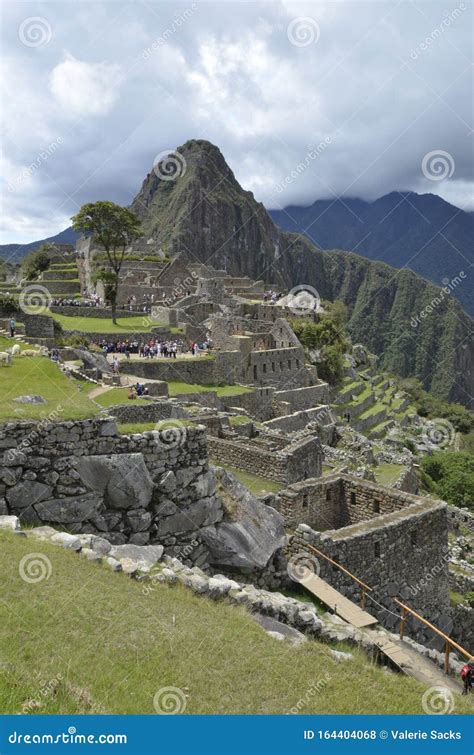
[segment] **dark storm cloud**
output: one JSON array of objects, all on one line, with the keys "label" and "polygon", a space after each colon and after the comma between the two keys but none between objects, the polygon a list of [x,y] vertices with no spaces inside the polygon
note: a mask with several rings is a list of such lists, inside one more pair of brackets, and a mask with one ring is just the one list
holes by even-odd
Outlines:
[{"label": "dark storm cloud", "polygon": [[129,204],[158,153],[175,147],[190,138],[206,138],[219,145],[240,182],[270,208],[342,195],[371,199],[396,188],[435,192],[456,204],[472,208],[471,5],[466,2],[338,3],[298,2],[213,3],[81,2],[4,4],[3,103],[4,107],[3,203],[5,223],[2,241],[27,241],[59,231],[83,202],[104,198]]}]

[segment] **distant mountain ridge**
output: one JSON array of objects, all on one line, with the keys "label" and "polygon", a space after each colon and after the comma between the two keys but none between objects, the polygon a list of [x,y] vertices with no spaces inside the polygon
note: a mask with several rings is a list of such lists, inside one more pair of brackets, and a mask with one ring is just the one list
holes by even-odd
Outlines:
[{"label": "distant mountain ridge", "polygon": [[40,247],[43,243],[74,244],[80,236],[70,226],[54,236],[24,244],[12,244],[0,245],[0,258],[13,263],[19,263],[29,253]]},{"label": "distant mountain ridge", "polygon": [[434,194],[417,194],[413,192],[392,192],[372,202],[349,198],[330,200],[318,200],[308,207],[290,206],[282,210],[271,210],[270,214],[275,223],[283,230],[305,234],[320,249],[343,249],[371,259],[379,260],[398,268],[407,267],[423,277],[441,286],[456,278],[462,270],[467,274],[462,283],[454,287],[452,293],[460,301],[467,312],[474,316],[474,281],[468,270],[474,264],[474,214],[458,209]]}]

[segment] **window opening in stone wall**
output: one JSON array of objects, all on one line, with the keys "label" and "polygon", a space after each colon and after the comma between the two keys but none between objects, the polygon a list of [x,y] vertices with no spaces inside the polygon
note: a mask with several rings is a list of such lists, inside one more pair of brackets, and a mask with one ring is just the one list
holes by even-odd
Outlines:
[{"label": "window opening in stone wall", "polygon": [[379,543],[378,541],[374,543],[374,556],[377,558],[379,558],[381,554],[381,550],[380,541]]},{"label": "window opening in stone wall", "polygon": [[331,490],[328,488],[326,491],[326,501],[331,501]]},{"label": "window opening in stone wall", "polygon": [[351,492],[350,495],[350,501],[351,505],[355,505],[356,503],[356,496],[355,492]]},{"label": "window opening in stone wall", "polygon": [[380,513],[380,502],[376,500],[377,501],[373,501],[373,509],[374,513]]},{"label": "window opening in stone wall", "polygon": [[414,548],[417,544],[417,533],[416,531],[412,531],[410,536],[411,540],[411,544]]}]

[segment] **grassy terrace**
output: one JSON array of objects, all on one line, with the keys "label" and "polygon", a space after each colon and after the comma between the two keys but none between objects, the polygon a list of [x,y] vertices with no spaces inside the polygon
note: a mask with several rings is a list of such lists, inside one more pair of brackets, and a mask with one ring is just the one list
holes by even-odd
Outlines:
[{"label": "grassy terrace", "polygon": [[[46,357],[23,357],[14,359],[12,365],[0,367],[0,421],[11,419],[42,419],[54,412],[53,419],[60,420],[90,417],[98,413],[99,409],[86,395],[90,387],[68,378],[59,370],[58,366]],[[13,401],[18,396],[36,394],[43,397],[47,403],[35,404],[24,404]]]},{"label": "grassy terrace", "polygon": [[[65,331],[80,331],[86,333],[98,333],[124,335],[128,333],[134,333],[141,332],[146,333],[150,332],[152,328],[161,326],[165,327],[163,323],[149,321],[148,316],[145,314],[118,319],[118,324],[114,325],[110,319],[106,318],[84,317],[67,316],[56,313],[51,313],[52,318],[59,322]],[[174,333],[183,333],[182,328],[174,327],[170,327],[169,330]]]},{"label": "grassy terrace", "polygon": [[118,388],[113,388],[103,393],[96,396],[93,400],[103,408],[107,408],[114,405],[127,403],[143,405],[149,403],[149,400],[138,397],[132,400],[128,399],[129,388],[124,388],[116,387]]},{"label": "grassy terrace", "polygon": [[372,468],[378,483],[387,486],[392,486],[398,479],[403,469],[403,465],[392,464],[386,463]]},{"label": "grassy terrace", "polygon": [[226,385],[222,386],[216,385],[193,384],[175,381],[168,382],[169,396],[176,396],[195,393],[200,393],[212,391],[221,397],[234,396],[253,392],[253,389],[240,385]]},{"label": "grassy terrace", "polygon": [[228,471],[235,475],[239,481],[249,489],[252,493],[256,494],[272,492],[277,492],[286,486],[282,483],[274,482],[263,477],[252,474],[231,466],[225,466],[215,460],[210,459],[210,463],[219,466],[223,467]]},{"label": "grassy terrace", "polygon": [[[271,639],[244,610],[196,596],[184,588],[156,584],[146,594],[141,583],[54,546],[0,532],[0,567],[3,578],[0,583],[2,665],[0,669],[0,708],[3,713],[17,714],[33,699],[40,703],[32,712],[43,714],[154,714],[153,699],[158,690],[169,685],[181,689],[187,696],[186,714],[251,714],[288,713],[302,698],[308,701],[301,713],[364,713],[423,714],[421,700],[425,687],[411,678],[388,672],[370,662],[362,651],[353,648],[351,695],[347,694],[347,676],[330,658],[327,645],[312,640],[298,647]],[[20,578],[18,564],[33,551],[47,557],[51,565],[51,577],[31,585]],[[455,713],[467,713],[472,709],[468,700],[457,696]],[[318,694],[306,695],[319,678],[328,682]],[[51,693],[41,695],[41,680],[52,680]],[[333,648],[349,649],[334,643]]]}]

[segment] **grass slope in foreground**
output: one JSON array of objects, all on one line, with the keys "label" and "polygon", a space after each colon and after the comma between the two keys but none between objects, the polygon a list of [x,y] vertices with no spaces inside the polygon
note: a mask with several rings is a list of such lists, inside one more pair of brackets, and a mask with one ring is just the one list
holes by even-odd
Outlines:
[{"label": "grass slope in foreground", "polygon": [[[187,693],[186,714],[288,713],[301,699],[309,700],[302,713],[423,713],[421,699],[425,687],[412,679],[388,672],[368,662],[364,654],[352,649],[354,660],[345,668],[331,661],[326,644],[310,641],[299,647],[272,639],[241,609],[196,596],[184,588],[155,585],[148,593],[140,583],[55,546],[0,531],[0,646],[2,650],[0,669],[0,710],[4,713],[20,713],[29,700],[39,700],[42,706],[32,712],[45,714],[98,713],[131,714],[154,714],[153,697],[162,687],[175,686]],[[38,583],[26,583],[19,575],[20,560],[33,552],[45,554],[52,564],[50,577]],[[456,713],[469,712],[468,704],[461,698],[456,700]],[[53,685],[53,693],[41,695],[39,682]],[[322,679],[327,681],[317,694],[307,694]]]},{"label": "grass slope in foreground", "polygon": [[[0,367],[0,421],[11,419],[19,420],[26,419],[43,419],[53,412],[57,413],[56,420],[79,419],[94,416],[101,409],[86,396],[91,385],[83,385],[69,378],[61,372],[58,366],[47,357],[28,357],[14,357],[11,365]],[[26,404],[15,402],[15,398],[30,394],[40,395],[47,402],[39,404]]]}]

